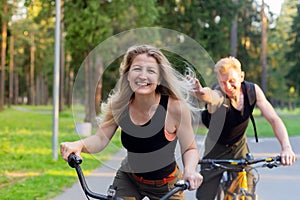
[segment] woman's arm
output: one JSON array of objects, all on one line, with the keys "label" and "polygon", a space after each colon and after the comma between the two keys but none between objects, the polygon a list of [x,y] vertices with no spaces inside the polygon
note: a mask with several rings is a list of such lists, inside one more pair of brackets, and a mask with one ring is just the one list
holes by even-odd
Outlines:
[{"label": "woman's arm", "polygon": [[191,115],[190,111],[188,107],[184,102],[176,100],[171,100],[168,106],[168,110],[170,118],[167,118],[171,120],[166,123],[174,124],[177,136],[180,144],[184,169],[183,174],[183,179],[190,181],[190,191],[198,188],[202,182],[203,178],[197,170],[196,171],[197,167],[199,158],[197,146],[195,141],[195,137],[192,126],[191,119]]},{"label": "woman's arm", "polygon": [[68,161],[68,156],[72,153],[74,153],[81,158],[80,154],[81,152],[88,153],[96,153],[102,151],[107,145],[111,139],[114,134],[117,127],[115,124],[111,124],[113,125],[104,126],[100,126],[95,135],[90,136],[84,139],[72,142],[64,142],[60,144],[60,148],[61,154],[64,160]]}]

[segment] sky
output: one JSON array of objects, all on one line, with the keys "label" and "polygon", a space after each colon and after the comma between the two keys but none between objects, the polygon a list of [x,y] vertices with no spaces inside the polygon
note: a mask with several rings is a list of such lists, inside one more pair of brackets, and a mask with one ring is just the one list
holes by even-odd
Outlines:
[{"label": "sky", "polygon": [[[270,6],[270,10],[275,13],[275,14],[279,16],[282,3],[285,1],[283,0],[264,0],[265,3]],[[261,2],[261,0],[256,0],[259,2]]]}]

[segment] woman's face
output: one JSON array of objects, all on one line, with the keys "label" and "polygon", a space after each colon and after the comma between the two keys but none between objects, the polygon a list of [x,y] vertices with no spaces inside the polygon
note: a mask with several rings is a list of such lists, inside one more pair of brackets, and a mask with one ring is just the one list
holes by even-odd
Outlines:
[{"label": "woman's face", "polygon": [[141,54],[137,56],[136,56],[131,65],[129,70],[127,79],[128,79],[131,89],[137,94],[149,94],[156,91],[155,90],[156,88],[159,83],[160,73],[159,66],[155,58],[146,54]]},{"label": "woman's face", "polygon": [[221,88],[226,94],[229,98],[236,98],[239,93],[241,88],[241,84],[244,80],[244,72],[239,72],[232,68],[230,68],[227,72],[222,74],[218,73],[217,76],[219,84]]}]

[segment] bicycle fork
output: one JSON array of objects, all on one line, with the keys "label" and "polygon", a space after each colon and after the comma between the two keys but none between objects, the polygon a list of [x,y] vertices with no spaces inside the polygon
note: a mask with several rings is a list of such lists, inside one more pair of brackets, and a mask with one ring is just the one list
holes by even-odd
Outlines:
[{"label": "bicycle fork", "polygon": [[249,195],[248,190],[247,174],[245,170],[238,172],[238,173],[236,178],[235,178],[230,186],[227,191],[229,192],[225,195],[225,196],[224,200],[237,200],[237,199],[241,200],[245,200],[247,195]]}]

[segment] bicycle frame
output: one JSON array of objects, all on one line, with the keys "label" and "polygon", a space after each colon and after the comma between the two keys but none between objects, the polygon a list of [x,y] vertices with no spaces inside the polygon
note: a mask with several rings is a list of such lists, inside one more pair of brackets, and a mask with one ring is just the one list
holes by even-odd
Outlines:
[{"label": "bicycle frame", "polygon": [[237,176],[232,182],[230,186],[226,191],[226,193],[224,197],[224,200],[234,200],[240,197],[240,200],[245,200],[246,195],[247,196],[251,196],[252,198],[256,195],[254,193],[250,193],[249,191],[247,177],[247,173],[245,169],[241,170],[243,171],[238,172]]}]

